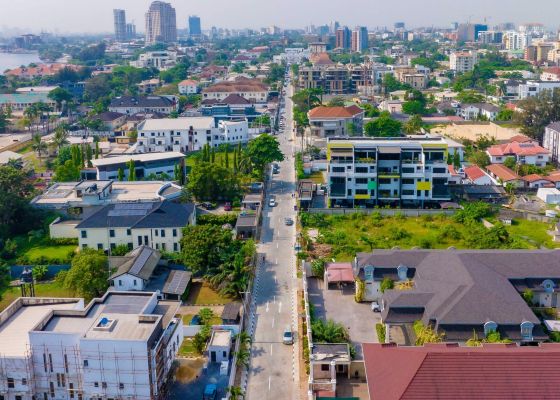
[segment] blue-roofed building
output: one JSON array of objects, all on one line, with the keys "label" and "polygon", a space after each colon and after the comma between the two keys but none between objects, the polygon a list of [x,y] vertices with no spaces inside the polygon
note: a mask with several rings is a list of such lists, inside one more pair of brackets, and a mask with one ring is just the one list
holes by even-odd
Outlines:
[{"label": "blue-roofed building", "polygon": [[0,108],[4,108],[10,106],[13,112],[21,112],[33,104],[41,102],[45,103],[54,108],[56,105],[56,103],[48,97],[48,92],[23,92],[25,93],[0,94]]}]

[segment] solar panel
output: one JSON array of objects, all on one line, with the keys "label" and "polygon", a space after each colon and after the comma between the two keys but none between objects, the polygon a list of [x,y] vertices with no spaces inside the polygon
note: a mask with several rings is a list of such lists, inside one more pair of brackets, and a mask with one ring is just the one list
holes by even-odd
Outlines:
[{"label": "solar panel", "polygon": [[138,257],[137,257],[129,271],[129,273],[135,275],[139,274],[140,271],[147,261],[151,254],[151,249],[145,248],[143,248],[142,251]]},{"label": "solar panel", "polygon": [[146,215],[148,210],[133,209],[131,210],[121,209],[119,210],[110,210],[107,215],[110,217],[115,217],[134,216],[142,216]]},{"label": "solar panel", "polygon": [[164,291],[165,293],[178,294],[182,294],[186,288],[188,283],[190,279],[190,274],[184,271],[172,271],[170,276],[171,280],[165,284]]}]

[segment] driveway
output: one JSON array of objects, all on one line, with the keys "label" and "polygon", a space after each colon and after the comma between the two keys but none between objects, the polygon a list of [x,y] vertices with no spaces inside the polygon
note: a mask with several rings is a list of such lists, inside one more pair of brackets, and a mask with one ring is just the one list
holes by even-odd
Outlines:
[{"label": "driveway", "polygon": [[308,291],[310,303],[314,305],[314,310],[315,318],[330,319],[342,324],[347,328],[352,343],[356,349],[356,360],[363,360],[361,343],[367,343],[378,342],[375,325],[380,322],[380,314],[372,312],[370,307],[370,303],[356,303],[354,299],[354,286],[348,286],[342,289],[323,290],[323,281],[315,278],[308,278]]}]

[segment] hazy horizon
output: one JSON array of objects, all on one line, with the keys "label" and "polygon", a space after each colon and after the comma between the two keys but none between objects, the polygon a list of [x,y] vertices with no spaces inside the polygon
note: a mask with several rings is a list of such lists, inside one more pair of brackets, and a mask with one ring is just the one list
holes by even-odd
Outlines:
[{"label": "hazy horizon", "polygon": [[[224,0],[195,0],[190,2],[178,1],[169,1],[177,11],[177,29],[186,29],[188,16],[194,14],[201,16],[203,30],[214,26],[233,29],[265,27],[275,25],[284,28],[302,28],[308,24],[323,25],[335,20],[347,26],[363,25],[369,28],[391,26],[397,21],[403,21],[410,27],[428,26],[447,27],[453,22],[484,22],[485,18],[490,26],[504,22],[524,23],[539,22],[552,29],[558,29],[557,14],[544,11],[556,9],[557,0],[537,0],[538,8],[535,3],[518,0],[505,1],[472,0],[457,7],[457,3],[447,0],[426,0],[422,3],[410,0],[401,0],[398,7],[394,7],[394,3],[363,0],[355,0],[352,7],[339,7],[341,3],[316,0],[299,1],[293,0],[258,2],[251,0],[239,0],[235,2]],[[144,15],[152,0],[105,0],[89,1],[79,0],[70,2],[66,0],[22,0],[16,1],[0,0],[1,7],[0,20],[0,31],[11,31],[16,30],[32,32],[47,31],[57,33],[109,33],[113,31],[113,8],[126,9],[128,23],[134,21],[138,32],[144,32]]]}]

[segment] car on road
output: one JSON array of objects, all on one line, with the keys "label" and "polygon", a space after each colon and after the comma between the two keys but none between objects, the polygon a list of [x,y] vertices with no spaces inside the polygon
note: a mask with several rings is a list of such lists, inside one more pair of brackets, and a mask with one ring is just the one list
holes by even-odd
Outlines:
[{"label": "car on road", "polygon": [[287,217],[283,219],[285,220],[284,221],[285,225],[289,226],[293,225],[294,222],[292,218]]},{"label": "car on road", "polygon": [[371,304],[371,308],[373,312],[381,312],[381,309],[379,303],[377,301],[373,301]]},{"label": "car on road", "polygon": [[270,199],[269,202],[269,206],[271,207],[275,207],[277,203],[276,203],[275,199]]},{"label": "car on road", "polygon": [[204,202],[200,204],[200,207],[207,210],[213,210],[215,207],[212,203],[208,202]]},{"label": "car on road", "polygon": [[282,340],[283,344],[290,345],[292,345],[294,341],[293,334],[291,328],[292,327],[287,326],[284,331],[283,334]]},{"label": "car on road", "polygon": [[232,204],[230,202],[226,202],[224,205],[224,211],[232,211]]}]

